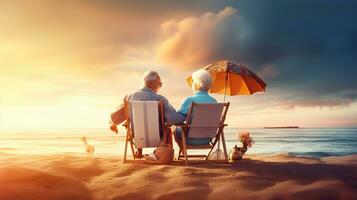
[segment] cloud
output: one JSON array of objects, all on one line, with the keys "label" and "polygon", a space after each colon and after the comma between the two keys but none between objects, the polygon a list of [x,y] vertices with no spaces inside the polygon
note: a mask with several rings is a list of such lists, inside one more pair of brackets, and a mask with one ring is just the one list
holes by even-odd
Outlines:
[{"label": "cloud", "polygon": [[165,22],[161,24],[161,30],[164,39],[159,46],[157,52],[157,59],[162,62],[169,65],[185,69],[193,68],[205,64],[218,58],[221,50],[225,48],[230,43],[226,39],[236,34],[235,32],[236,28],[231,26],[238,19],[237,10],[232,7],[227,7],[217,13],[208,12],[198,17],[187,17],[179,21],[171,20]]},{"label": "cloud", "polygon": [[262,70],[257,73],[262,77],[262,78],[266,80],[270,80],[273,79],[279,75],[279,72],[277,67],[273,65],[267,65],[265,66],[264,66]]},{"label": "cloud", "polygon": [[[347,1],[343,3],[334,1],[301,1],[293,3],[270,0],[259,2],[260,6],[256,6],[257,0],[241,2],[236,5],[240,12],[241,19],[238,33],[242,35],[234,51],[241,60],[258,71],[268,81],[268,89],[266,95],[280,98],[274,98],[276,103],[290,108],[301,107],[338,107],[345,108],[355,101],[354,95],[357,84],[355,77],[357,73],[357,61],[355,56],[357,51],[356,26],[351,26],[357,13],[351,8],[357,5],[355,1]],[[278,74],[268,74],[275,71],[266,66],[274,66]],[[242,29],[249,34],[241,34]]]},{"label": "cloud", "polygon": [[[61,74],[82,83],[84,91],[88,82],[107,82],[110,86],[110,81],[121,79],[115,75],[118,71],[140,73],[146,68],[151,67],[156,69],[167,65],[182,69],[192,70],[218,59],[226,58],[245,64],[264,78],[268,84],[267,91],[264,95],[264,100],[280,103],[294,101],[294,105],[315,106],[319,103],[323,106],[329,106],[328,100],[342,99],[341,102],[355,101],[356,76],[357,29],[354,25],[356,1],[339,2],[327,0],[284,2],[277,0],[267,0],[263,2],[255,0],[245,1],[215,1],[211,0],[201,1],[143,1],[65,1],[60,3],[51,1],[18,1],[0,1],[0,12],[3,20],[0,20],[0,74],[6,76],[24,77],[23,82],[34,80],[46,82],[49,80],[59,86],[66,85],[70,88],[74,82],[53,77],[54,74]],[[169,79],[176,74],[167,73]],[[335,105],[348,105],[348,103],[336,103]],[[166,65],[161,65],[155,61],[160,61]],[[315,103],[305,103],[313,99]],[[30,90],[23,85],[23,90]]]},{"label": "cloud", "polygon": [[[355,57],[357,42],[356,32],[357,28],[350,25],[356,15],[351,7],[356,2],[350,1],[345,4],[332,1],[302,1],[294,3],[271,0],[260,2],[252,0],[236,2],[216,13],[208,13],[201,15],[191,15],[180,20],[168,20],[161,24],[161,42],[157,51],[158,60],[170,66],[181,69],[192,70],[218,59],[227,58],[237,62],[245,64],[262,77],[268,84],[266,99],[274,105],[283,105],[290,108],[301,107],[347,107],[357,98],[350,98],[355,94],[350,91],[357,87],[355,79],[357,61]],[[257,3],[261,5],[257,8]]]},{"label": "cloud", "polygon": [[288,100],[280,102],[279,107],[283,109],[294,109],[297,107],[304,108],[309,107],[322,108],[326,107],[331,109],[342,108],[350,106],[353,101],[352,99],[315,99],[309,98],[311,99],[305,98],[301,98],[303,99],[289,100]]},{"label": "cloud", "polygon": [[142,63],[150,59],[146,52],[151,46],[151,39],[156,37],[156,30],[152,27],[158,27],[162,20],[157,19],[158,14],[146,12],[137,16],[126,9],[128,3],[117,4],[106,2],[88,1],[84,2],[70,1],[55,2],[42,0],[34,2],[30,1],[0,1],[0,10],[1,15],[0,26],[0,72],[1,76],[0,83],[3,87],[0,88],[0,106],[59,104],[71,102],[70,98],[78,95],[100,97],[121,93],[125,94],[137,86],[134,84],[124,87],[119,86],[139,77],[137,74],[143,71]]}]

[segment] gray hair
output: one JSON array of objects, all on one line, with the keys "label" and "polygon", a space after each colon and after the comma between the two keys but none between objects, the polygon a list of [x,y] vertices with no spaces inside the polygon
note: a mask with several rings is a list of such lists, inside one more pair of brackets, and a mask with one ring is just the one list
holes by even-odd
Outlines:
[{"label": "gray hair", "polygon": [[[212,82],[212,78],[210,74],[210,73],[205,70],[200,69],[192,74],[192,85],[196,85],[195,84],[200,88],[198,89],[202,91],[206,91],[210,90]],[[194,86],[193,87],[194,89]]]},{"label": "gray hair", "polygon": [[159,77],[159,75],[156,71],[148,70],[150,71],[147,71],[143,74],[142,79],[143,84],[146,85],[148,85],[146,84],[150,81],[154,81],[158,79],[157,78]]}]

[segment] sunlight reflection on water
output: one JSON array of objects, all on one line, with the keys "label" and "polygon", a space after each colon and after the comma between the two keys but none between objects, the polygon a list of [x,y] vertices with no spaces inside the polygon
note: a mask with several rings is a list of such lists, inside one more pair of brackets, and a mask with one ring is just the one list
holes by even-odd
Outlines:
[{"label": "sunlight reflection on water", "polygon": [[[281,129],[227,128],[225,131],[228,152],[235,144],[240,145],[236,135],[243,130],[248,130],[253,138],[255,139],[255,143],[252,148],[247,152],[250,154],[273,153],[289,153],[297,155],[319,157],[331,155],[347,155],[357,153],[357,128],[319,128]],[[4,152],[22,154],[46,154],[69,153],[84,153],[84,147],[79,138],[85,135],[88,139],[88,143],[95,146],[96,150],[95,155],[104,155],[119,156],[123,154],[124,142],[125,136],[123,131],[117,135],[106,129],[44,129],[22,130],[0,130],[0,151]],[[175,152],[178,152],[176,145]],[[145,152],[153,151],[149,149]]]}]

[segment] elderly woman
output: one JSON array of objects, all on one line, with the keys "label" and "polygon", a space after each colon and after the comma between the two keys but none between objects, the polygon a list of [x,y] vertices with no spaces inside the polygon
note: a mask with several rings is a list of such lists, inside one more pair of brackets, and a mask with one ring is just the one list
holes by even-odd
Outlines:
[{"label": "elderly woman", "polygon": [[[211,87],[212,81],[211,75],[205,70],[198,70],[192,74],[192,88],[194,95],[186,98],[183,102],[181,107],[182,108],[177,112],[186,117],[189,111],[192,102],[199,103],[217,103],[217,101],[207,93],[209,91]],[[187,138],[186,143],[192,145],[201,145],[208,144],[210,140],[210,138],[194,139],[196,138]],[[178,126],[174,132],[175,140],[180,147],[182,144],[181,140],[182,134],[181,130]]]}]

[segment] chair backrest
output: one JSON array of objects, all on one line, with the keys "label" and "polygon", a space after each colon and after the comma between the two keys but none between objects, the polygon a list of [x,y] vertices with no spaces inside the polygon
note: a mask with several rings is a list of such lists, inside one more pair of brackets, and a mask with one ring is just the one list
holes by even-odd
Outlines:
[{"label": "chair backrest", "polygon": [[220,125],[224,123],[225,117],[228,107],[229,103],[192,103],[188,116],[187,120],[190,127],[188,133],[188,138],[211,138],[215,137],[218,131]]},{"label": "chair backrest", "polygon": [[134,136],[134,143],[137,148],[148,147],[158,147],[161,141],[160,136],[159,102],[157,101],[129,101],[129,115],[131,126],[131,130]]}]

